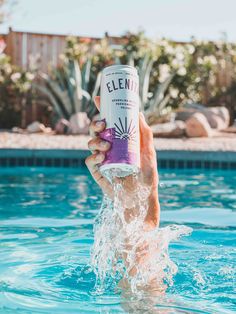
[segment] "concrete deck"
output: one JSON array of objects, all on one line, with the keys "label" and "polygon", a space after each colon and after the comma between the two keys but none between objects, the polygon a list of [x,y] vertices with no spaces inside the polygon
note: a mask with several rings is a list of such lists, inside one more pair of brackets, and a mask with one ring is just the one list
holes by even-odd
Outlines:
[{"label": "concrete deck", "polygon": [[[58,158],[64,159],[67,158],[84,160],[90,153],[87,147],[89,136],[56,135],[36,134],[18,134],[7,132],[0,132],[0,158],[51,158],[49,159]],[[236,163],[236,134],[220,134],[213,138],[190,138],[177,139],[155,138],[154,141],[158,156],[158,160],[191,161]]]},{"label": "concrete deck", "polygon": [[[89,136],[79,135],[57,135],[35,134],[19,134],[7,132],[0,132],[0,149],[53,149],[86,150]],[[154,141],[157,151],[210,151],[214,152],[218,151],[225,152],[236,152],[236,134],[221,133],[212,138],[187,138],[179,139],[159,138],[155,138]]]}]

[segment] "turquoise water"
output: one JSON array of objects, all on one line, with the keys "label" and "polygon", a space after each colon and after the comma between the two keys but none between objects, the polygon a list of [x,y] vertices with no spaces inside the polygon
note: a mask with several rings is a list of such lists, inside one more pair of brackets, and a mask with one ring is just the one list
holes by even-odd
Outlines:
[{"label": "turquoise water", "polygon": [[99,189],[88,174],[87,170],[63,169],[47,169],[14,168],[10,169],[0,169],[0,313],[51,313],[186,313],[234,313],[235,308],[236,242],[236,193],[235,189],[236,171],[172,170],[160,170],[160,199],[162,210],[161,225],[182,224],[192,227],[193,231],[191,235],[171,244],[169,254],[179,269],[174,279],[174,285],[168,288],[166,295],[161,298],[146,296],[141,299],[130,297],[125,298],[116,292],[114,282],[101,296],[94,292],[95,276],[88,266],[91,246],[93,242],[93,222],[101,203],[102,196]]}]

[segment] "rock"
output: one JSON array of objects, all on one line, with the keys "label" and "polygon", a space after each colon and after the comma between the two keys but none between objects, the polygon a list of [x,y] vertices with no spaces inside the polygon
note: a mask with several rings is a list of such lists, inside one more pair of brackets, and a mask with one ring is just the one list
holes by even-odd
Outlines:
[{"label": "rock", "polygon": [[11,129],[13,133],[18,133],[22,134],[26,131],[25,130],[19,127],[12,127],[12,129]]},{"label": "rock", "polygon": [[37,133],[44,132],[46,128],[47,127],[43,126],[45,125],[37,121],[36,121],[32,123],[27,126],[27,131],[30,133]]},{"label": "rock", "polygon": [[213,129],[220,130],[227,128],[227,126],[222,118],[215,114],[213,116],[212,114],[211,121],[209,118],[208,121],[210,120],[211,122],[214,121],[214,123],[210,123],[210,124]]},{"label": "rock", "polygon": [[151,128],[153,132],[154,137],[161,137],[174,138],[181,137],[185,135],[185,129],[186,127],[185,122],[181,121],[176,121],[172,122],[165,123],[161,124],[158,124],[151,126]]},{"label": "rock", "polygon": [[53,132],[51,127],[45,127],[43,131],[43,133],[52,134]]},{"label": "rock", "polygon": [[231,126],[223,130],[223,132],[228,133],[235,133],[236,135],[236,126]]},{"label": "rock", "polygon": [[230,111],[228,110],[229,109],[223,106],[220,107],[217,107],[218,110],[219,108],[219,116],[220,114],[225,121],[227,125],[228,128],[230,124]]},{"label": "rock", "polygon": [[230,115],[229,110],[225,107],[221,106],[219,107],[212,107],[208,109],[210,111],[214,113],[217,117],[217,127],[215,127],[219,130],[225,129],[229,127],[230,123]]},{"label": "rock", "polygon": [[186,133],[188,137],[211,137],[212,135],[212,130],[210,126],[206,117],[201,113],[198,112],[194,114],[186,121]]},{"label": "rock", "polygon": [[228,109],[225,107],[209,107],[211,108],[206,108],[201,111],[206,117],[210,125],[213,129],[220,130],[224,129],[228,127],[230,122],[230,115]]},{"label": "rock", "polygon": [[70,124],[68,120],[64,119],[60,119],[56,124],[55,126],[55,130],[57,134],[67,134],[69,129]]},{"label": "rock", "polygon": [[89,130],[90,120],[88,117],[86,112],[79,112],[73,115],[72,115],[69,121],[69,132],[72,134],[89,134]]},{"label": "rock", "polygon": [[216,129],[217,129],[219,122],[218,116],[212,111],[208,109],[203,109],[202,111],[198,111],[201,113],[206,117],[211,128]]},{"label": "rock", "polygon": [[207,108],[203,105],[198,103],[188,103],[186,107],[189,108],[199,110],[199,111],[204,109]]},{"label": "rock", "polygon": [[206,108],[201,105],[197,104],[193,104],[186,108],[182,108],[176,112],[176,119],[179,120],[185,121],[190,118],[190,117],[196,113],[200,113],[204,115],[206,117],[211,128],[218,130],[220,130],[224,129],[228,127],[230,122],[230,115],[228,109],[225,107],[214,107]]},{"label": "rock", "polygon": [[193,114],[197,112],[197,109],[189,108],[179,108],[181,109],[177,110],[175,119],[178,120],[185,121],[190,118]]}]

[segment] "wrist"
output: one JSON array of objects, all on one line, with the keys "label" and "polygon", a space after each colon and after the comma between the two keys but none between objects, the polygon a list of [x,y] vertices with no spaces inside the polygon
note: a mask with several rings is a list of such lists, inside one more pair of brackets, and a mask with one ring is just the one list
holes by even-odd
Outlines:
[{"label": "wrist", "polygon": [[155,189],[152,189],[148,199],[148,208],[147,215],[145,221],[145,222],[148,226],[153,228],[159,226],[160,214],[160,207],[159,200],[158,191],[155,187]]}]

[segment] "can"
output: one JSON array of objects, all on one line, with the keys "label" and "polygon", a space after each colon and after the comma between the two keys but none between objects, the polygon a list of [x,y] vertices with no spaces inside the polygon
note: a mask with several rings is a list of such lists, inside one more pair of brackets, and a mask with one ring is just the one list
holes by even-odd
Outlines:
[{"label": "can", "polygon": [[137,71],[134,67],[126,65],[113,65],[103,69],[101,83],[101,98],[100,113],[101,119],[106,122],[106,129],[100,133],[100,137],[111,143],[111,148],[106,154],[104,161],[100,166],[100,172],[109,177],[109,171],[114,169],[117,176],[123,177],[133,173],[137,173],[140,167],[140,147],[139,124],[139,79]]}]

